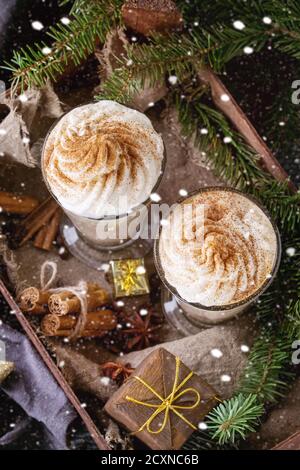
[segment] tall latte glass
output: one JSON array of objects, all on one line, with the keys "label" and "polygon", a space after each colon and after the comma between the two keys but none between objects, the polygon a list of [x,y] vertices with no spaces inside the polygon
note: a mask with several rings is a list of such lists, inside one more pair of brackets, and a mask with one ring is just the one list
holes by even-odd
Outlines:
[{"label": "tall latte glass", "polygon": [[266,211],[255,199],[231,188],[213,187],[202,189],[185,199],[173,208],[161,229],[159,238],[155,244],[155,261],[158,272],[163,282],[176,301],[176,306],[167,314],[172,322],[172,311],[177,324],[189,322],[193,325],[200,326],[214,325],[237,316],[249,306],[271,283],[277,271],[281,253],[281,246],[279,232]]},{"label": "tall latte glass", "polygon": [[42,169],[44,178],[48,188],[74,225],[81,238],[94,248],[101,250],[109,250],[121,248],[129,244],[136,239],[147,216],[147,207],[150,203],[150,194],[156,190],[162,175],[164,160],[164,145],[161,137],[154,129],[149,119],[142,113],[109,100],[104,100],[99,102],[82,105],[65,114],[50,130],[44,144],[42,156]]}]

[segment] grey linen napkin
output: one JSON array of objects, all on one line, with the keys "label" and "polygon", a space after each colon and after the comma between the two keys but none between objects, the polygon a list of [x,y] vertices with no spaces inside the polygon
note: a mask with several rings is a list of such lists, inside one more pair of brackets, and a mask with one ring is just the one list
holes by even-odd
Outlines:
[{"label": "grey linen napkin", "polygon": [[[0,327],[0,341],[4,342],[5,346],[6,360],[14,362],[16,366],[16,370],[1,386],[7,395],[20,405],[30,418],[34,418],[42,424],[44,428],[44,436],[47,447],[50,449],[62,450],[67,449],[66,438],[67,429],[69,425],[77,415],[66,396],[53,377],[30,342],[25,336],[6,325],[2,324]],[[9,442],[13,436],[7,435],[0,437],[0,445]],[[26,420],[21,426],[21,430],[26,428]]]}]

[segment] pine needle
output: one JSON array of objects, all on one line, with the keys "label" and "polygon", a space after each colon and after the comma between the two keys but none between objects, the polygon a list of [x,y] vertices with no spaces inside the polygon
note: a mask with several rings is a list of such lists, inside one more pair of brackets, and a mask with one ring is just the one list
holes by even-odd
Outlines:
[{"label": "pine needle", "polygon": [[93,52],[96,45],[96,41],[104,42],[107,33],[119,18],[119,8],[122,0],[100,0],[97,2],[90,2],[90,6],[83,9],[83,6],[71,10],[72,14],[70,23],[66,25],[59,23],[49,28],[47,34],[51,42],[49,45],[44,42],[33,46],[28,46],[18,51],[14,51],[12,60],[3,67],[11,72],[13,76],[11,87],[14,88],[20,87],[22,91],[33,86],[40,87],[44,85],[49,80],[54,81],[63,74],[67,67],[71,64],[78,66],[87,56]]},{"label": "pine needle", "polygon": [[238,395],[217,406],[207,417],[206,423],[212,435],[212,438],[217,440],[219,444],[234,443],[240,438],[245,439],[247,433],[254,431],[257,424],[264,411],[263,405],[257,402],[257,398],[256,395],[248,395],[238,394]]}]

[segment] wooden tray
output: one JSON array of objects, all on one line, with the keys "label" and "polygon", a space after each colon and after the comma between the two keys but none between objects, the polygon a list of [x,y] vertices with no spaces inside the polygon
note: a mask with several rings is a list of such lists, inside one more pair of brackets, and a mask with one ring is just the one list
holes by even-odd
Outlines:
[{"label": "wooden tray", "polygon": [[101,434],[88,413],[82,406],[78,398],[70,386],[65,379],[41,341],[35,332],[30,323],[21,311],[17,304],[2,280],[0,280],[0,291],[12,310],[13,310],[18,320],[24,331],[40,355],[42,359],[67,396],[70,401],[84,422],[91,436],[100,450],[110,450],[104,438]]}]

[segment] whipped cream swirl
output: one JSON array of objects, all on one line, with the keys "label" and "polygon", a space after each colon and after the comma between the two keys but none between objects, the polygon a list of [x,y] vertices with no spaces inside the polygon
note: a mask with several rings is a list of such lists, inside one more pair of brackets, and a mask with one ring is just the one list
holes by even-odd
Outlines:
[{"label": "whipped cream swirl", "polygon": [[[159,244],[159,252],[161,265],[166,279],[170,285],[174,287],[182,298],[189,302],[198,303],[204,306],[224,306],[244,300],[256,292],[270,275],[276,262],[277,250],[277,239],[273,226],[262,210],[253,202],[241,194],[220,189],[205,191],[189,198],[175,208],[169,215],[168,224],[164,224],[161,233]],[[191,210],[182,210],[185,204],[190,205]]]},{"label": "whipped cream swirl", "polygon": [[75,108],[64,116],[52,130],[46,142],[43,157],[43,167],[45,176],[53,193],[64,208],[75,214],[96,219],[108,215],[115,215],[124,214],[145,201],[149,196],[159,177],[161,172],[164,150],[162,138],[154,129],[149,119],[143,114],[112,101],[105,100],[97,103],[89,104]]}]

